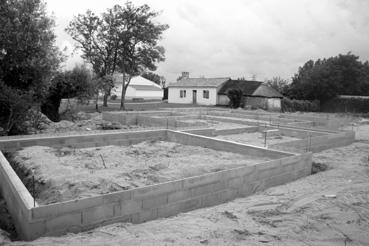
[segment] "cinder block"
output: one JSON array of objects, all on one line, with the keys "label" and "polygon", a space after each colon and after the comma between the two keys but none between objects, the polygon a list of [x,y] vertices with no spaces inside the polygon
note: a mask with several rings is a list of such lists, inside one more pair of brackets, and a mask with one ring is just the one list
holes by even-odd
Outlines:
[{"label": "cinder block", "polygon": [[101,205],[97,207],[94,207],[86,209],[82,212],[82,220],[84,225],[94,223],[111,218],[114,216],[114,207],[117,206],[117,203],[112,203],[114,204],[107,204]]},{"label": "cinder block", "polygon": [[224,189],[227,187],[227,183],[226,181],[222,181],[220,182],[216,182],[191,188],[190,190],[191,192],[191,196],[194,197],[199,196],[204,194],[208,194],[214,192]]},{"label": "cinder block", "polygon": [[149,209],[156,208],[162,205],[164,205],[168,203],[168,195],[166,194],[162,195],[160,195],[146,199],[142,200],[142,208],[145,209]]},{"label": "cinder block", "polygon": [[108,194],[102,196],[104,204],[105,203],[110,203],[129,200],[132,198],[132,190],[127,190],[125,191],[120,191]]},{"label": "cinder block", "polygon": [[224,178],[225,172],[214,172],[216,173],[212,173],[189,178],[183,179],[183,189],[190,189],[190,188],[199,186],[213,183],[218,182]]},{"label": "cinder block", "polygon": [[191,190],[185,189],[187,190],[182,190],[174,192],[168,194],[168,203],[174,203],[182,200],[186,200],[190,198],[191,198]]},{"label": "cinder block", "polygon": [[91,207],[95,207],[103,204],[103,196],[97,196],[95,197],[85,198],[77,200],[68,201],[66,202],[58,203],[36,207],[31,209],[32,217],[33,220],[42,219],[53,217],[61,215],[68,213],[72,213],[83,209]]},{"label": "cinder block", "polygon": [[54,218],[50,218],[46,220],[46,232],[64,231],[66,232],[69,227],[74,226],[78,226],[82,227],[82,215],[79,211],[78,213],[72,213],[59,216]]},{"label": "cinder block", "polygon": [[157,209],[150,209],[146,210],[143,210],[138,213],[132,215],[131,218],[132,223],[142,223],[151,220],[155,219],[159,216],[158,215]]},{"label": "cinder block", "polygon": [[158,217],[167,217],[171,216],[184,212],[190,211],[201,207],[201,198],[198,197],[196,198],[189,199],[175,203],[169,204],[165,206],[158,208]]},{"label": "cinder block", "polygon": [[[142,201],[140,200],[129,200],[123,201],[123,199],[120,203],[120,215],[128,215],[136,213],[140,211],[141,211],[142,207]],[[116,213],[115,216],[117,215]]]},{"label": "cinder block", "polygon": [[148,186],[140,188],[137,188],[131,191],[133,192],[132,198],[135,199],[143,199],[164,194],[169,193],[176,191],[181,190],[183,185],[181,180],[179,181],[175,181]]},{"label": "cinder block", "polygon": [[241,187],[244,181],[244,178],[242,177],[235,177],[237,178],[233,178],[228,180],[228,184],[227,187],[232,188],[237,188]]},{"label": "cinder block", "polygon": [[274,186],[281,185],[294,180],[295,176],[295,174],[293,173],[284,173],[276,176],[272,176],[268,178],[264,179],[265,184],[265,188],[273,187]]}]

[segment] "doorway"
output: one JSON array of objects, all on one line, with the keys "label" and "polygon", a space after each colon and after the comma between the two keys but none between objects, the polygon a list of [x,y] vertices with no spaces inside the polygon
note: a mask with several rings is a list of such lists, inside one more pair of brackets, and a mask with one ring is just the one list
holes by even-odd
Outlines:
[{"label": "doorway", "polygon": [[193,104],[196,104],[197,102],[197,90],[193,90]]}]

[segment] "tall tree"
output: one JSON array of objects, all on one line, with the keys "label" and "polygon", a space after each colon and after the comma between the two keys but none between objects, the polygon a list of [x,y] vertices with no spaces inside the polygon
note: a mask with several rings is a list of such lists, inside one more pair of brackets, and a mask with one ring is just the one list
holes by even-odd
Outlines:
[{"label": "tall tree", "polygon": [[[0,93],[8,93],[2,97],[0,104],[0,124],[6,128],[7,135],[15,133],[15,128],[19,128],[22,123],[23,119],[18,118],[14,121],[12,115],[20,108],[13,103],[8,103],[11,101],[16,102],[18,96],[20,101],[29,108],[35,104],[39,104],[44,98],[50,84],[50,80],[56,71],[63,57],[58,49],[55,45],[55,35],[53,31],[54,23],[53,19],[46,14],[45,5],[41,0],[0,0],[0,24],[1,28],[0,35],[0,83],[2,84]],[[24,109],[20,115],[25,115],[28,111]],[[13,124],[7,124],[8,120],[13,121]],[[11,126],[10,130],[7,126]]]},{"label": "tall tree", "polygon": [[310,60],[304,64],[294,76],[288,92],[289,96],[293,98],[302,99],[313,100],[317,99],[323,102],[340,94],[353,95],[369,95],[369,66],[368,62],[364,62],[359,61],[359,57],[347,52],[346,56],[341,54],[337,56],[315,61]]},{"label": "tall tree", "polygon": [[164,48],[157,45],[168,25],[157,24],[154,19],[159,13],[151,10],[148,5],[144,5],[136,7],[131,2],[127,2],[124,6],[116,5],[109,9],[99,17],[89,11],[84,15],[77,15],[66,30],[78,44],[78,47],[82,49],[83,57],[92,64],[94,70],[98,77],[102,77],[107,75],[111,75],[116,71],[123,73],[121,105],[121,109],[124,109],[124,103],[126,91],[132,77],[139,75],[148,70],[152,71],[156,69],[156,63],[164,60]]},{"label": "tall tree", "polygon": [[282,94],[285,95],[287,94],[289,86],[289,81],[280,77],[272,77],[274,78],[265,81],[265,84],[273,88]]}]

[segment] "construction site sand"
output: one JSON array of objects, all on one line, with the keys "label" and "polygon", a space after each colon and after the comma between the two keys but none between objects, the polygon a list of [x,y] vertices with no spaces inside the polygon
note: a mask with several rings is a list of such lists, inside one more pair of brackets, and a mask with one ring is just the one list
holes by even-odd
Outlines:
[{"label": "construction site sand", "polygon": [[241,128],[244,127],[251,127],[248,125],[244,124],[240,124],[228,122],[223,122],[211,120],[195,119],[189,119],[187,120],[180,120],[183,122],[194,124],[196,124],[211,128],[214,128],[218,130],[223,129]]},{"label": "construction site sand", "polygon": [[[264,133],[258,132],[255,132],[251,133],[242,133],[238,134],[222,135],[216,137],[216,138],[233,141],[245,144],[259,146],[264,146],[265,138],[265,137]],[[291,137],[279,135],[273,135],[271,136],[267,136],[267,145],[271,145],[280,143],[293,141],[296,140],[301,140],[298,138]]]},{"label": "construction site sand", "polygon": [[369,239],[369,166],[368,162],[369,150],[369,121],[364,125],[355,125],[356,137],[360,141],[349,146],[328,150],[314,154],[314,162],[326,163],[332,169],[281,186],[275,187],[248,197],[237,199],[231,202],[208,208],[200,209],[169,218],[152,221],[146,223],[135,225],[124,223],[119,223],[76,234],[71,234],[60,237],[44,237],[31,242],[10,242],[5,232],[0,230],[0,244],[11,245],[135,245],[290,245],[323,245],[327,246],[346,245],[368,245]]},{"label": "construction site sand", "polygon": [[265,161],[270,159],[213,150],[196,146],[184,145],[172,142],[158,141],[146,142],[128,146],[106,146],[95,148],[85,148],[79,149],[63,148],[59,149],[42,146],[28,147],[15,153],[14,160],[21,165],[22,170],[34,170],[35,176],[38,186],[37,203],[46,204],[88,197],[160,183],[227,169],[243,165],[247,165]]}]

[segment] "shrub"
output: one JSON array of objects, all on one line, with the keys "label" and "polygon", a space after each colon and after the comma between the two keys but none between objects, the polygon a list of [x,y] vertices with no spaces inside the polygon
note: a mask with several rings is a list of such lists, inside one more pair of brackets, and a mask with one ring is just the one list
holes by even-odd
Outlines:
[{"label": "shrub", "polygon": [[227,97],[230,99],[229,106],[232,108],[238,108],[243,106],[243,93],[241,89],[228,89],[226,93]]},{"label": "shrub", "polygon": [[32,99],[32,94],[22,91],[18,89],[12,88],[6,85],[0,80],[0,124],[2,129],[0,135],[6,135],[27,134],[27,127],[26,122],[29,115],[29,109],[31,108],[33,100]]},{"label": "shrub", "polygon": [[291,99],[284,97],[281,102],[282,112],[294,112],[299,111],[312,112],[316,112],[320,110],[320,102],[317,100],[313,101],[303,100],[297,100]]},{"label": "shrub", "polygon": [[111,100],[116,100],[117,99],[117,95],[113,94],[115,95],[113,95],[109,98],[111,98]]},{"label": "shrub", "polygon": [[355,97],[347,98],[338,97],[325,102],[324,102],[322,106],[322,110],[326,112],[342,112],[361,113],[369,113],[369,98],[361,97],[363,98],[357,97]]}]

